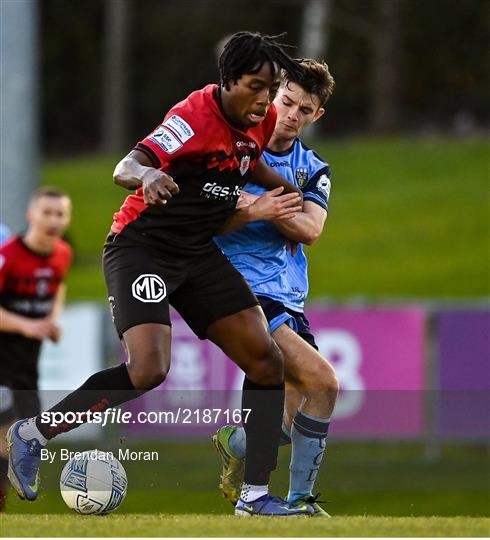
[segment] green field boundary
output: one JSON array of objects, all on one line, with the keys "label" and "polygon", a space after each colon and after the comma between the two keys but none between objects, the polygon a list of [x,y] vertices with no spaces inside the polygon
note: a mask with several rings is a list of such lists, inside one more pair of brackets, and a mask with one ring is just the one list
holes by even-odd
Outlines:
[{"label": "green field boundary", "polygon": [[106,516],[52,515],[28,516],[5,516],[1,517],[2,529],[1,536],[22,537],[74,537],[132,537],[136,536],[147,537],[487,537],[490,532],[490,518],[480,518],[456,517],[451,518],[431,517],[424,518],[410,517],[403,518],[358,516],[335,518],[328,520],[309,518],[240,518],[222,515],[218,516],[191,514],[183,516],[170,515],[163,513],[149,516],[137,514],[121,515],[115,514]]}]

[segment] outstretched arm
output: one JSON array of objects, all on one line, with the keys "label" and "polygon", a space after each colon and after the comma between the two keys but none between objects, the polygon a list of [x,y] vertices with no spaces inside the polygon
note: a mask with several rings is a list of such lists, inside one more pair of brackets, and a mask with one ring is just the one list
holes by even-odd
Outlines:
[{"label": "outstretched arm", "polygon": [[128,190],[134,190],[139,188],[143,188],[143,195],[145,204],[164,206],[168,200],[179,193],[178,185],[173,181],[172,177],[160,170],[153,167],[152,163],[148,157],[142,152],[138,150],[133,150],[117,164],[113,174],[113,179],[116,184]]}]

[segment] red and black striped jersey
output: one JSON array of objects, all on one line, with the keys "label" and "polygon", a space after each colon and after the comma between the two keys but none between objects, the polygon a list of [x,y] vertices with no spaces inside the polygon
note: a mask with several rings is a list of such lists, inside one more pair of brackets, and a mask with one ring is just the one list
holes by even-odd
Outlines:
[{"label": "red and black striped jersey", "polygon": [[163,207],[145,205],[141,188],[127,198],[120,209],[114,216],[112,230],[136,241],[153,245],[159,249],[178,254],[198,254],[207,250],[212,244],[215,233],[234,210],[242,188],[249,179],[274,130],[277,114],[272,104],[261,125],[242,131],[232,126],[225,117],[220,105],[219,87],[213,84],[193,93],[172,108],[161,123],[143,140],[134,148],[145,153],[151,160],[154,166],[168,173],[179,186],[180,192]]},{"label": "red and black striped jersey", "polygon": [[11,239],[0,247],[0,305],[5,309],[29,318],[41,318],[47,316],[51,312],[56,293],[68,270],[71,263],[72,255],[71,247],[64,241],[60,239],[56,242],[53,252],[48,255],[41,255],[31,250],[23,241],[22,237],[18,236]]}]

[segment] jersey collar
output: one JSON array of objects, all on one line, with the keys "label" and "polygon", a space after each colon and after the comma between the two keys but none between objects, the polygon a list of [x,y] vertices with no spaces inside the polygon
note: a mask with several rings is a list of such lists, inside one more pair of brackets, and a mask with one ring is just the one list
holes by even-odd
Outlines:
[{"label": "jersey collar", "polygon": [[292,153],[296,144],[299,139],[297,138],[296,138],[288,149],[281,151],[275,151],[269,148],[266,148],[267,153],[268,153],[275,156],[280,157],[286,156]]},{"label": "jersey collar", "polygon": [[28,252],[41,259],[49,259],[53,254],[55,250],[54,248],[50,253],[43,252],[39,252],[35,250],[34,250],[28,246],[24,239],[24,234],[17,236],[17,238],[21,246]]}]

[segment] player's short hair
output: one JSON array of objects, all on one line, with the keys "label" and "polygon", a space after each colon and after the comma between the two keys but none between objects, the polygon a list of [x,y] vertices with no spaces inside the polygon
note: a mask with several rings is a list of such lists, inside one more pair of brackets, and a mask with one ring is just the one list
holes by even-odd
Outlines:
[{"label": "player's short hair", "polygon": [[335,87],[335,81],[329,70],[328,65],[323,61],[319,61],[312,59],[300,59],[299,62],[303,69],[299,76],[293,75],[282,69],[282,77],[281,86],[286,86],[290,83],[294,83],[299,85],[308,93],[316,96],[320,99],[320,108],[326,103],[332,94]]},{"label": "player's short hair", "polygon": [[58,188],[50,186],[42,186],[33,191],[30,195],[29,204],[31,204],[43,197],[58,198],[66,198],[70,200],[70,198],[68,194],[62,190]]},{"label": "player's short hair", "polygon": [[299,61],[292,58],[285,52],[285,48],[292,47],[279,41],[285,37],[286,33],[272,36],[262,35],[257,32],[240,31],[236,33],[227,41],[219,58],[220,82],[229,90],[228,82],[237,82],[243,75],[257,73],[267,61],[270,65],[274,78],[276,74],[276,65],[292,77],[300,78],[303,70]]}]

